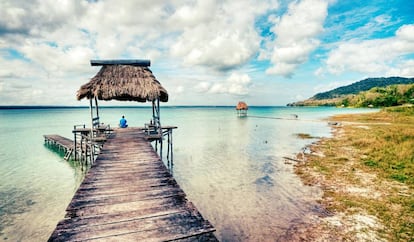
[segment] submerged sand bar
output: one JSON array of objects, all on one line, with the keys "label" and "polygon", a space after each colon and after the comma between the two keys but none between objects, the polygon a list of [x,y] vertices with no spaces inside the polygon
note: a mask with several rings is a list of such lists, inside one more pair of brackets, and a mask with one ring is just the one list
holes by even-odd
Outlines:
[{"label": "submerged sand bar", "polygon": [[180,187],[151,145],[146,139],[142,129],[136,128],[129,128],[125,129],[117,129],[108,139],[67,208],[67,213],[64,219],[59,222],[48,241],[84,241],[88,240],[133,241],[163,241],[176,240],[217,241],[213,233],[215,229],[208,221],[204,219],[192,203],[186,199],[186,195]]}]

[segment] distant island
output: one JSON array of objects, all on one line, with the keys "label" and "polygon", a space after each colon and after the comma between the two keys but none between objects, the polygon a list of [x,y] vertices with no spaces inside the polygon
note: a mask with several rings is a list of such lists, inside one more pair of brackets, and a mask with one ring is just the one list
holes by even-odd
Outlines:
[{"label": "distant island", "polygon": [[414,104],[414,78],[394,77],[390,77],[386,78],[382,77],[380,78],[368,78],[354,83],[350,85],[340,87],[327,92],[319,93],[306,100],[287,104],[287,106],[325,106],[348,107],[387,107],[408,104]]}]

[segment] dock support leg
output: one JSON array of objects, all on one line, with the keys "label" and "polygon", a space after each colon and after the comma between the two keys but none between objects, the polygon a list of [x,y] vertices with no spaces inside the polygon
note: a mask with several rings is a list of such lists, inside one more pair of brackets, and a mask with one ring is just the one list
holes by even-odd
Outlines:
[{"label": "dock support leg", "polygon": [[163,143],[163,139],[161,134],[161,137],[159,141],[160,143],[160,155],[161,161],[163,159],[162,155]]},{"label": "dock support leg", "polygon": [[167,158],[168,166],[170,169],[170,133],[168,130],[167,135]]},{"label": "dock support leg", "polygon": [[170,149],[171,151],[171,167],[173,167],[173,139],[172,130],[170,130],[171,134],[171,139],[170,137],[171,145],[170,143],[171,147]]},{"label": "dock support leg", "polygon": [[[74,133],[74,159],[76,162],[77,158],[77,140],[76,133]],[[74,129],[76,128],[75,126]]]}]

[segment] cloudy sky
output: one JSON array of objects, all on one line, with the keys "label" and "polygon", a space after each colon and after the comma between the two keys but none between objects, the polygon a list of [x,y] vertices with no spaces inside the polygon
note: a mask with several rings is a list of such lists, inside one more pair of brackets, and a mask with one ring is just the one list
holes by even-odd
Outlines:
[{"label": "cloudy sky", "polygon": [[[76,101],[76,91],[99,71],[99,67],[90,66],[90,59],[151,59],[151,69],[170,94],[169,105],[235,105],[240,99],[251,105],[281,105],[308,98],[319,92],[355,82],[368,77],[399,76],[414,77],[414,1],[410,0],[259,0],[150,0],[36,0],[0,0],[0,105],[88,105],[87,101]],[[120,105],[113,101],[108,105]],[[135,105],[132,103],[120,103],[124,105]]]}]

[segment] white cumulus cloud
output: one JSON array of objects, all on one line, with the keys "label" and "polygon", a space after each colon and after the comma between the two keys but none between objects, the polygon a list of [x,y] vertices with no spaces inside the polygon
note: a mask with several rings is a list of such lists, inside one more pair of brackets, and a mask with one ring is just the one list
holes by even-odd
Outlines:
[{"label": "white cumulus cloud", "polygon": [[408,60],[406,61],[402,61],[398,66],[394,67],[388,69],[386,73],[387,76],[399,76],[410,77],[414,77],[414,60]]},{"label": "white cumulus cloud", "polygon": [[[406,55],[414,53],[414,24],[410,25],[403,25],[397,30],[395,36],[390,38],[366,40],[353,40],[339,43],[337,47],[328,53],[328,57],[326,60],[326,67],[329,73],[339,74],[348,71],[354,71],[364,73],[369,73],[373,74],[378,73],[393,73],[396,75],[402,75],[410,72],[407,68],[407,66],[411,66],[410,61],[405,62],[402,58]],[[401,73],[397,73],[399,68]]]},{"label": "white cumulus cloud", "polygon": [[321,42],[316,38],[323,30],[323,24],[327,14],[327,9],[328,3],[324,0],[303,0],[299,2],[294,2],[289,5],[288,12],[279,19],[278,18],[274,19],[274,26],[272,30],[276,35],[276,39],[272,44],[271,54],[270,59],[273,65],[272,67],[268,68],[266,72],[269,74],[275,74],[290,77],[299,65],[306,62],[310,53],[318,47]]},{"label": "white cumulus cloud", "polygon": [[176,43],[172,46],[171,51],[172,55],[183,59],[184,64],[189,65],[204,65],[219,70],[225,70],[230,69],[245,63],[257,53],[260,47],[261,38],[254,25],[255,18],[278,6],[274,1],[261,1],[259,2],[251,0],[231,1],[200,1],[191,6],[187,5],[179,8],[171,18],[174,22],[184,27]]},{"label": "white cumulus cloud", "polygon": [[237,96],[245,96],[249,94],[249,88],[251,87],[252,83],[250,76],[247,74],[236,73],[232,73],[226,80],[219,82],[209,82],[205,81],[200,83],[195,87],[198,92],[210,93],[215,94],[227,94]]}]

